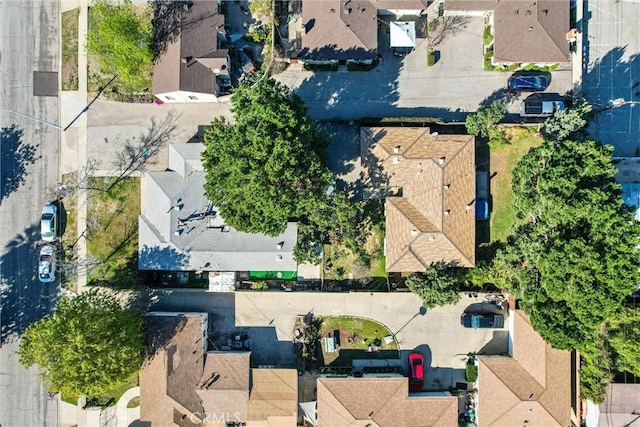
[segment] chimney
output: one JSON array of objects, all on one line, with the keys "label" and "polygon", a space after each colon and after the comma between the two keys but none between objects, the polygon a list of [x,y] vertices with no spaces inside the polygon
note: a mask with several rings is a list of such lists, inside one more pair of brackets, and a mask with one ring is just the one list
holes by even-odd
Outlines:
[{"label": "chimney", "polygon": [[439,164],[442,165],[445,163],[446,158],[447,157],[443,156],[439,158]]},{"label": "chimney", "polygon": [[393,149],[394,153],[399,153],[401,146],[399,145],[395,145]]},{"label": "chimney", "polygon": [[448,209],[446,210],[442,213],[446,216],[450,215],[450,210]]},{"label": "chimney", "polygon": [[450,188],[450,184],[445,184],[444,187],[445,190],[449,190]]}]

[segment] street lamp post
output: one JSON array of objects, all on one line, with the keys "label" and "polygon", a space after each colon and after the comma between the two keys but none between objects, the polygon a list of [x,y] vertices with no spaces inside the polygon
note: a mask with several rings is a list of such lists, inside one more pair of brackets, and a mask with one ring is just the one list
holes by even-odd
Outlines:
[{"label": "street lamp post", "polygon": [[47,125],[57,129],[59,130],[63,129],[58,125],[54,123],[32,116],[28,114],[24,113],[11,109],[0,109],[0,112],[8,112],[14,114],[33,120]]}]

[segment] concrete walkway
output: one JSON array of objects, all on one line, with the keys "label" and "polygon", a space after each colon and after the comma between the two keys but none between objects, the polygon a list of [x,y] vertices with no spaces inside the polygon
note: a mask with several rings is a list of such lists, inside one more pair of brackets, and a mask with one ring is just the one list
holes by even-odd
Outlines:
[{"label": "concrete walkway", "polygon": [[[67,126],[87,104],[88,59],[85,48],[88,23],[88,7],[87,0],[63,0],[61,10],[62,12],[79,7],[78,28],[78,91],[62,92],[60,120],[63,126]],[[87,161],[87,114],[82,114],[62,136],[60,163],[60,174],[75,173],[79,176],[83,176]],[[77,193],[77,204],[78,208],[77,223],[77,235],[80,236],[76,244],[78,270],[77,281],[77,292],[80,293],[86,290],[86,272],[83,267],[86,263],[86,240],[83,233],[86,228],[87,194],[86,190],[80,189]]]}]

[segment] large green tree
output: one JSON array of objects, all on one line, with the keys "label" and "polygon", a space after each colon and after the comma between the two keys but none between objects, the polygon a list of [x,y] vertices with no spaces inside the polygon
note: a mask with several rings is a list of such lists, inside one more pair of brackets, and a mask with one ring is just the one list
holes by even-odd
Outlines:
[{"label": "large green tree", "polygon": [[[635,361],[640,354],[622,345],[622,340],[614,340],[622,330],[634,335],[635,331],[612,319],[619,318],[626,297],[634,292],[640,280],[640,260],[637,247],[640,234],[640,224],[634,220],[631,209],[622,202],[620,185],[614,179],[616,170],[612,162],[612,148],[593,141],[562,141],[546,140],[540,147],[532,149],[518,164],[513,173],[514,207],[520,222],[504,248],[498,251],[492,267],[498,283],[508,288],[521,302],[521,307],[529,314],[533,326],[552,347],[569,350],[577,349],[586,354],[583,389],[587,395],[601,397],[602,385],[608,381],[609,371],[603,371],[601,379],[597,377],[598,367],[603,362],[598,355],[613,347],[613,355],[620,361]],[[612,330],[612,342],[603,345],[602,331],[609,323]],[[628,363],[619,365],[625,370]]]},{"label": "large green tree", "polygon": [[504,116],[506,112],[506,106],[504,102],[500,100],[496,100],[486,106],[482,106],[474,113],[469,114],[466,120],[466,128],[469,134],[486,138],[490,137],[493,129],[495,131],[495,126]]},{"label": "large green tree", "polygon": [[448,264],[442,261],[433,264],[423,273],[416,273],[408,277],[405,283],[409,289],[423,300],[423,306],[426,308],[432,308],[438,306],[456,304],[460,299],[459,287],[465,276],[465,270]]},{"label": "large green tree", "polygon": [[52,315],[48,316],[29,326],[22,336],[18,353],[22,366],[29,367],[36,365],[40,368],[42,377],[48,389],[71,395],[98,396],[131,378],[140,369],[144,346],[143,321],[139,312],[123,310],[115,296],[107,291],[94,289],[73,297],[63,296],[58,302]]},{"label": "large green tree", "polygon": [[137,11],[131,0],[93,0],[89,12],[89,28],[87,34],[86,50],[95,58],[102,73],[110,76],[118,73],[118,80],[126,92],[138,92],[149,88],[153,63],[151,19],[150,8],[148,15]]},{"label": "large green tree", "polygon": [[254,83],[241,85],[234,93],[231,100],[235,120],[233,124],[227,122],[222,118],[216,118],[205,133],[204,142],[206,148],[202,156],[206,176],[205,193],[214,203],[228,224],[241,231],[276,235],[284,231],[289,220],[307,215],[314,209],[327,203],[326,191],[333,176],[326,166],[326,152],[330,139],[320,132],[308,115],[306,106],[298,95],[291,93],[287,87],[271,79],[262,79]]}]

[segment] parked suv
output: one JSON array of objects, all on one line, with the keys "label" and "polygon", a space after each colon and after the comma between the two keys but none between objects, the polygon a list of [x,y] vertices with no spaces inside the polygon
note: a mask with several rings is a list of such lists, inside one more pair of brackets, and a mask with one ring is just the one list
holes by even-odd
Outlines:
[{"label": "parked suv", "polygon": [[477,314],[465,313],[461,316],[461,325],[467,328],[504,328],[504,319],[503,315],[497,314],[481,313]]},{"label": "parked suv", "polygon": [[538,74],[528,75],[518,74],[514,74],[509,78],[508,83],[508,89],[512,91],[542,91],[546,90],[549,84],[548,77],[544,74]]}]

